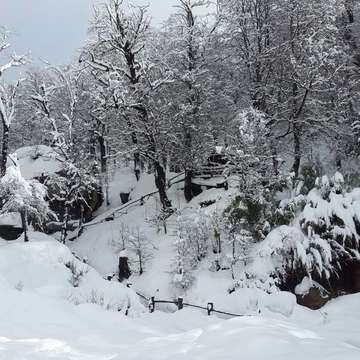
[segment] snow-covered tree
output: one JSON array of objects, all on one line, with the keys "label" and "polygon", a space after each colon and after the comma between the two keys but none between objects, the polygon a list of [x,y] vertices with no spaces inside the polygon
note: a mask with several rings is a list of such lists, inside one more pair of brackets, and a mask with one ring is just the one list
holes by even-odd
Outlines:
[{"label": "snow-covered tree", "polygon": [[178,235],[180,239],[183,239],[191,251],[193,258],[194,263],[201,261],[207,255],[210,244],[211,230],[211,226],[209,223],[209,219],[203,211],[198,210],[196,214],[189,216],[183,215],[178,217],[177,221],[178,231]]},{"label": "snow-covered tree", "polygon": [[117,127],[120,138],[117,145],[122,151],[132,152],[134,156],[134,170],[138,180],[145,161],[154,172],[155,182],[163,208],[169,208],[171,205],[166,192],[166,172],[165,167],[168,154],[167,147],[169,140],[163,137],[167,133],[166,120],[163,110],[164,104],[160,91],[162,87],[168,80],[168,74],[162,69],[161,60],[154,56],[150,57],[151,51],[150,44],[152,39],[146,7],[133,7],[127,8],[125,3],[121,0],[113,0],[108,4],[104,4],[97,9],[91,29],[97,38],[89,47],[85,48],[81,61],[89,67],[95,79],[99,83],[100,92],[109,94],[109,98],[118,123]]},{"label": "snow-covered tree", "polygon": [[97,191],[96,182],[93,176],[85,170],[75,165],[71,162],[64,161],[63,166],[63,170],[61,173],[50,176],[46,181],[46,185],[49,189],[50,195],[50,200],[59,204],[63,209],[61,216],[62,221],[61,242],[65,243],[68,233],[68,226],[71,219],[70,210],[76,208],[80,208],[80,223],[79,227],[81,227],[83,219],[85,206],[89,206],[88,202],[90,201],[89,195],[93,192]]},{"label": "snow-covered tree", "polygon": [[240,112],[233,122],[232,127],[232,137],[225,151],[226,156],[229,158],[230,162],[229,168],[231,173],[236,174],[239,178],[239,190],[247,196],[259,198],[264,195],[264,190],[273,186],[277,179],[273,164],[271,145],[269,141],[269,130],[267,127],[267,123],[265,114],[253,108],[249,108]]},{"label": "snow-covered tree", "polygon": [[188,202],[193,198],[192,185],[192,179],[195,170],[204,163],[215,147],[215,140],[212,134],[212,124],[211,119],[214,111],[217,115],[216,108],[211,106],[212,102],[216,97],[212,91],[211,80],[214,80],[208,68],[208,60],[207,53],[213,27],[209,25],[208,20],[197,15],[197,11],[206,9],[207,1],[178,0],[178,12],[170,18],[164,30],[164,35],[166,39],[165,54],[166,61],[173,75],[173,81],[169,87],[169,92],[171,107],[175,120],[172,131],[176,137],[175,149],[172,161],[185,172],[184,195]]},{"label": "snow-covered tree", "polygon": [[138,272],[141,276],[144,272],[148,261],[152,259],[153,255],[154,246],[151,241],[141,229],[138,228],[130,232],[128,239],[127,249],[133,253],[135,257],[135,262],[138,267]]},{"label": "snow-covered tree", "polygon": [[14,165],[11,165],[7,168],[5,176],[1,177],[0,184],[1,214],[16,212],[20,214],[24,233],[25,242],[29,241],[28,234],[28,221],[41,228],[44,222],[50,217],[54,217],[53,212],[49,209],[47,201],[45,200],[47,193],[47,188],[36,180],[27,180],[22,177],[20,169],[16,162],[16,159],[12,158]]},{"label": "snow-covered tree", "polygon": [[84,209],[90,206],[90,195],[98,191],[94,159],[91,158],[86,139],[87,132],[82,131],[86,122],[78,116],[78,109],[81,105],[79,94],[80,90],[78,86],[76,74],[73,68],[65,69],[50,67],[41,74],[32,74],[24,85],[27,96],[26,100],[30,109],[36,114],[40,124],[43,124],[47,141],[57,155],[57,160],[62,162],[62,170],[46,179],[46,184],[49,189],[50,200],[57,203],[59,208],[64,210],[59,214],[62,222],[61,242],[65,242],[67,235],[71,209],[75,207],[79,208],[80,227],[83,220]]},{"label": "snow-covered tree", "polygon": [[182,292],[188,289],[192,284],[194,280],[193,270],[196,268],[196,263],[193,258],[192,250],[185,239],[179,238],[175,242],[175,258],[173,259],[172,274],[173,275],[172,282],[174,286]]},{"label": "snow-covered tree", "polygon": [[[7,86],[0,84],[0,118],[2,125],[2,146],[0,168],[0,176],[4,176],[6,171],[6,167],[9,150],[9,135],[10,127],[15,117],[16,91],[19,83],[14,86]],[[7,71],[14,67],[18,67],[27,63],[28,61],[27,57],[23,55],[20,56],[13,54],[9,61],[4,64],[0,65],[0,82],[2,79],[2,75]],[[0,54],[2,55],[11,45],[8,41],[9,33],[4,29],[0,27]]]},{"label": "snow-covered tree", "polygon": [[334,138],[339,137],[336,128],[344,132],[345,128],[342,124],[342,83],[341,79],[343,75],[342,68],[346,61],[339,36],[337,21],[342,9],[342,2],[321,0],[317,1],[308,0],[300,2],[296,0],[231,0],[220,2],[220,7],[223,14],[224,31],[223,38],[229,48],[233,49],[230,62],[239,73],[236,77],[240,95],[238,102],[249,104],[266,115],[267,125],[274,136],[271,142],[275,161],[278,147],[286,147],[290,139],[293,149],[290,153],[294,160],[292,169],[296,179],[299,175],[301,160],[307,149],[309,137],[323,136],[324,132]]}]

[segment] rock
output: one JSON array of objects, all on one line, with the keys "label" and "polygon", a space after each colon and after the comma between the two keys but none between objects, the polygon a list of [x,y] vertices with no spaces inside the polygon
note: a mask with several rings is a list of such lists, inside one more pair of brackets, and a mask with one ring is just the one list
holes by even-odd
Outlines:
[{"label": "rock", "polygon": [[5,240],[12,241],[10,240],[15,240],[22,234],[23,230],[22,228],[17,227],[10,225],[0,225],[0,238],[2,238]]},{"label": "rock", "polygon": [[120,195],[121,200],[122,204],[125,204],[129,202],[129,199],[130,193],[125,193],[121,192]]},{"label": "rock", "polygon": [[315,310],[319,309],[327,303],[331,298],[330,296],[326,294],[323,290],[317,287],[313,287],[309,289],[309,291],[304,295],[298,295],[296,296],[298,304],[309,308]]}]

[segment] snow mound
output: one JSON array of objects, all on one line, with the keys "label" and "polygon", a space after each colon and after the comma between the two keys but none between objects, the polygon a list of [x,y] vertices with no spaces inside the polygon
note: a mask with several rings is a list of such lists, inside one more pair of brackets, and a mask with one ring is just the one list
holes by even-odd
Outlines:
[{"label": "snow mound", "polygon": [[[63,163],[60,158],[58,154],[50,147],[43,145],[37,145],[35,146],[23,147],[16,150],[16,154],[17,158],[23,177],[28,180],[31,179],[56,173],[63,169]],[[11,161],[8,161],[8,164],[11,165]]]},{"label": "snow mound", "polygon": [[110,282],[105,280],[91,267],[75,258],[67,247],[61,244],[52,238],[40,233],[30,233],[30,243],[25,243],[18,241],[10,243],[0,243],[0,284],[7,284],[7,287],[48,297],[65,299],[77,305],[87,303],[97,304],[108,310],[127,312],[133,316],[145,310],[140,303],[136,294],[125,286],[117,282]]}]

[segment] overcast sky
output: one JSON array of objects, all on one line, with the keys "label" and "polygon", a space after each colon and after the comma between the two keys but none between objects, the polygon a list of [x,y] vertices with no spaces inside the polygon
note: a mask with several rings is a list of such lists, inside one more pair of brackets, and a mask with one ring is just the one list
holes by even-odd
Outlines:
[{"label": "overcast sky", "polygon": [[[41,58],[53,64],[62,64],[67,62],[77,55],[77,50],[80,48],[87,36],[88,22],[92,15],[94,2],[101,0],[0,0],[0,26],[4,26],[13,32],[12,40],[13,48],[18,53],[30,52],[35,63]],[[135,3],[146,4],[150,4],[150,13],[153,19],[153,25],[160,25],[174,9],[172,9],[177,0],[129,0]]]}]

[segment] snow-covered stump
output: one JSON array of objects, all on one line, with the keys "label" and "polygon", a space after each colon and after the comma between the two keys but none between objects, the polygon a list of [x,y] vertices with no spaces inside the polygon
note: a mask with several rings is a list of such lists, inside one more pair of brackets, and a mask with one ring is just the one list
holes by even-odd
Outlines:
[{"label": "snow-covered stump", "polygon": [[121,282],[127,279],[131,276],[131,271],[128,264],[128,256],[126,250],[122,250],[124,251],[121,251],[119,257],[118,274],[118,278],[119,282]]}]

